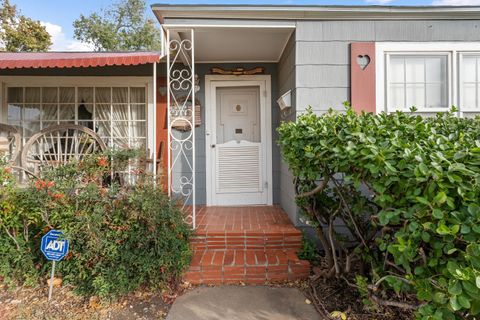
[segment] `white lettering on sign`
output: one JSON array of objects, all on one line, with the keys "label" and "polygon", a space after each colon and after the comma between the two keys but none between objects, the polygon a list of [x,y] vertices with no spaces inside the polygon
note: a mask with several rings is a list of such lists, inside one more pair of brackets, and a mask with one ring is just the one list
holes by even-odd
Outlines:
[{"label": "white lettering on sign", "polygon": [[65,243],[64,241],[53,240],[49,242],[46,247],[46,250],[59,251],[63,251],[63,247]]}]

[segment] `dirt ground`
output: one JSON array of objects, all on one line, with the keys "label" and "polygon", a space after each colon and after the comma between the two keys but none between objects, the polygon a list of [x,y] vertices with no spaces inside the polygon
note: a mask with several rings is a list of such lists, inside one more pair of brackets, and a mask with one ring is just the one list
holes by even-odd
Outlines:
[{"label": "dirt ground", "polygon": [[174,300],[171,296],[157,292],[144,292],[140,291],[124,297],[112,302],[102,301],[96,297],[88,298],[84,298],[74,294],[71,288],[67,287],[57,288],[54,289],[52,300],[48,302],[48,286],[44,286],[37,288],[17,288],[13,290],[7,290],[4,286],[0,291],[0,320],[35,320],[39,319],[52,320],[106,320],[110,319],[121,320],[140,320],[161,319],[165,318],[171,305]]},{"label": "dirt ground", "polygon": [[342,319],[341,315],[346,316],[348,320],[410,320],[415,318],[412,312],[398,308],[388,307],[382,307],[364,304],[362,298],[358,293],[355,288],[350,287],[346,282],[340,279],[332,279],[327,281],[320,280],[310,283],[304,285],[304,294],[322,311],[329,314],[337,312],[337,319]]}]

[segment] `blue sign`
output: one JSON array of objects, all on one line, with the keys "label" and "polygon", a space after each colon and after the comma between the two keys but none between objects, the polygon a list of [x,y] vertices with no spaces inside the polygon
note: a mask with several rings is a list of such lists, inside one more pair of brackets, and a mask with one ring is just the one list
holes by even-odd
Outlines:
[{"label": "blue sign", "polygon": [[42,237],[41,244],[41,250],[42,252],[48,260],[59,261],[63,259],[67,255],[69,246],[69,241],[65,239],[61,231],[54,230],[50,230],[49,232]]}]

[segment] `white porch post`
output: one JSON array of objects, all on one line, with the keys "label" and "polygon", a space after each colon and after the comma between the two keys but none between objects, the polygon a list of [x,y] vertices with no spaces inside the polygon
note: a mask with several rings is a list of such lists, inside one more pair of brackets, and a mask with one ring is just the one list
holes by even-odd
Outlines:
[{"label": "white porch post", "polygon": [[157,141],[156,137],[157,133],[157,82],[157,64],[155,61],[153,64],[153,99],[153,151],[152,155],[153,159],[153,167],[154,185],[158,184],[157,183]]},{"label": "white porch post", "polygon": [[168,123],[168,192],[170,197],[181,202],[183,209],[190,210],[186,221],[190,223],[196,229],[196,201],[195,178],[195,74],[194,47],[194,29],[177,30],[167,29],[167,87]]}]

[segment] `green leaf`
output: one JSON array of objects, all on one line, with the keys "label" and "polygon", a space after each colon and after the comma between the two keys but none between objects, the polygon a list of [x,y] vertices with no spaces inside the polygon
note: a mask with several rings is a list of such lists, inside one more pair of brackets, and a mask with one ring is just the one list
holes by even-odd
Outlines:
[{"label": "green leaf", "polygon": [[440,292],[436,292],[433,296],[433,300],[435,303],[443,305],[446,304],[448,299],[447,298],[445,294],[446,293]]},{"label": "green leaf", "polygon": [[419,203],[430,206],[430,202],[425,198],[421,197],[416,197],[416,199]]},{"label": "green leaf", "polygon": [[434,203],[441,204],[445,203],[447,200],[447,194],[446,196],[445,192],[441,191],[433,198]]},{"label": "green leaf", "polygon": [[456,252],[457,251],[459,250],[455,248],[449,250],[448,249],[447,254],[450,255]]},{"label": "green leaf", "polygon": [[480,313],[480,300],[473,300],[471,303],[470,313],[474,316]]},{"label": "green leaf", "polygon": [[452,281],[452,282],[448,288],[448,292],[453,295],[460,295],[462,292],[462,287],[460,281],[456,280]]},{"label": "green leaf", "polygon": [[462,308],[460,304],[459,304],[457,300],[457,296],[452,296],[450,299],[450,305],[453,310],[456,311],[460,310]]},{"label": "green leaf", "polygon": [[463,295],[459,295],[457,298],[458,302],[463,308],[468,309],[471,307],[471,304],[468,298]]},{"label": "green leaf", "polygon": [[479,288],[480,290],[480,276],[477,276],[475,280],[476,280],[476,284],[477,288]]},{"label": "green leaf", "polygon": [[428,173],[428,168],[424,163],[420,163],[418,169],[419,167],[420,172],[424,175],[427,175]]},{"label": "green leaf", "polygon": [[439,219],[443,219],[444,216],[442,210],[438,209],[433,209],[432,214],[434,218]]},{"label": "green leaf", "polygon": [[442,224],[441,226],[440,224],[436,230],[437,233],[441,235],[446,235],[450,234],[451,231],[450,230],[446,225]]}]

